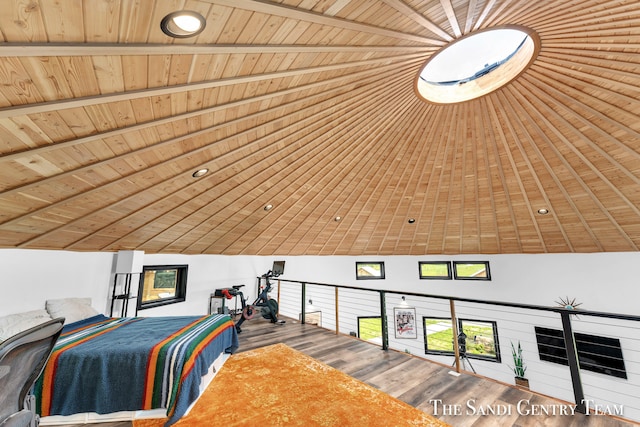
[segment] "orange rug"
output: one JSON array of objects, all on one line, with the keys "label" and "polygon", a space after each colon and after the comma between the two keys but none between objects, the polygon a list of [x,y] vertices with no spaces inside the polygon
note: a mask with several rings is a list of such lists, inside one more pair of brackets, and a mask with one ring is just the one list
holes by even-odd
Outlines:
[{"label": "orange rug", "polygon": [[[401,401],[283,344],[278,344],[232,355],[215,377],[188,415],[173,425],[177,427],[206,426],[222,426],[226,427],[243,426],[276,427],[281,426],[320,426],[333,427],[354,426],[377,427],[430,426],[443,427],[447,424]],[[133,427],[161,427],[164,423],[163,419],[149,420],[134,420]]]}]

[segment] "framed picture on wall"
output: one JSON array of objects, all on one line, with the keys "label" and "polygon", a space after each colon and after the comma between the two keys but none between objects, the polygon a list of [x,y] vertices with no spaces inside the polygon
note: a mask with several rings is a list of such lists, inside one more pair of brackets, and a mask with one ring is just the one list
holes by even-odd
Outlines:
[{"label": "framed picture on wall", "polygon": [[409,339],[413,339],[417,338],[416,319],[416,312],[415,308],[403,307],[395,307],[394,310],[395,338]]}]

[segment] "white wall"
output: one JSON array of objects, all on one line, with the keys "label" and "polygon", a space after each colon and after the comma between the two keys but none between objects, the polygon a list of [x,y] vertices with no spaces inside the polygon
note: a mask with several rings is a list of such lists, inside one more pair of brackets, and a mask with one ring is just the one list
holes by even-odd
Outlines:
[{"label": "white wall", "polygon": [[[94,308],[104,314],[109,314],[111,292],[114,280],[116,253],[108,252],[88,252],[0,249],[0,268],[3,273],[0,285],[2,292],[0,299],[0,316],[31,310],[44,308],[46,299],[72,297],[90,297]],[[188,274],[187,297],[185,302],[141,311],[139,315],[150,316],[206,314],[208,310],[209,295],[217,288],[238,284],[245,284],[249,295],[255,295],[256,278],[269,270],[273,262],[273,258],[264,257],[199,255],[195,256],[181,255],[158,255],[144,254],[144,265],[188,264],[189,268]],[[136,292],[139,275],[133,275],[132,292]],[[130,303],[129,315],[133,315],[135,300]]]},{"label": "white wall", "polygon": [[[285,274],[281,277],[293,280],[306,280],[324,283],[479,299],[547,306],[556,306],[555,301],[568,296],[583,304],[579,308],[595,311],[607,311],[634,315],[638,313],[637,302],[640,297],[640,285],[636,267],[640,262],[640,252],[621,253],[508,255],[422,256],[337,256],[325,257],[303,256],[278,258],[286,261]],[[418,261],[490,261],[491,281],[437,280],[420,280],[418,274]],[[355,265],[356,261],[385,261],[386,280],[355,280]]]},{"label": "white wall", "polygon": [[[162,255],[144,254],[144,265],[189,264],[187,302],[143,311],[145,315],[198,314],[207,312],[209,294],[217,288],[244,283],[249,297],[255,296],[256,277],[266,273],[271,267],[274,260],[286,260],[285,274],[281,277],[287,279],[411,292],[551,306],[561,297],[576,298],[586,310],[638,314],[637,303],[640,296],[640,289],[636,266],[640,264],[640,252],[619,253],[518,255],[430,256],[308,256],[280,257],[201,255]],[[95,309],[108,313],[108,299],[113,278],[115,253],[98,253],[9,249],[0,249],[0,266],[3,272],[1,284],[0,315],[44,307],[45,299],[73,296],[92,297]],[[492,281],[419,280],[418,275],[418,261],[436,261],[441,260],[490,261]],[[355,281],[355,261],[385,261],[386,280]]]},{"label": "white wall", "polygon": [[114,268],[114,253],[97,253],[58,251],[0,249],[0,270],[2,274],[0,281],[1,296],[0,301],[0,316],[19,312],[45,308],[45,300],[67,297],[91,297],[94,308],[102,312],[106,310],[108,287],[112,279],[111,272]]},{"label": "white wall", "polygon": [[186,301],[183,303],[168,305],[142,311],[139,315],[150,316],[179,315],[206,314],[208,310],[209,297],[216,289],[236,285],[245,284],[243,290],[248,297],[254,296],[256,292],[257,277],[267,272],[273,263],[273,258],[267,257],[242,256],[202,255],[179,255],[145,254],[144,265],[151,265],[188,264],[188,277]]}]

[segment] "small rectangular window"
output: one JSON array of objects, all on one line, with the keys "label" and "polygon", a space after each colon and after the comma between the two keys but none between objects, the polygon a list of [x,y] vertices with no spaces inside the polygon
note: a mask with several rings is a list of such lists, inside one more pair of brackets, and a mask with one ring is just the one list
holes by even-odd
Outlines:
[{"label": "small rectangular window", "polygon": [[[498,341],[497,324],[493,321],[489,321],[465,319],[458,319],[458,333],[457,337],[460,355],[470,358],[501,362]],[[425,340],[425,354],[454,354],[454,339],[453,330],[450,318],[432,317],[434,318],[423,317]]]},{"label": "small rectangular window", "polygon": [[356,262],[356,280],[386,279],[385,278],[384,262]]},{"label": "small rectangular window", "polygon": [[447,261],[441,262],[425,262],[419,261],[419,275],[420,279],[441,279],[448,280],[452,279],[452,273],[451,262]]},{"label": "small rectangular window", "polygon": [[481,261],[454,261],[453,264],[454,278],[457,280],[491,280],[489,266],[489,262]]},{"label": "small rectangular window", "polygon": [[144,266],[140,279],[138,301],[138,309],[145,309],[184,301],[186,298],[186,290],[188,267],[187,265],[167,266]]},{"label": "small rectangular window", "polygon": [[381,317],[377,316],[365,317],[357,317],[358,323],[358,338],[367,341],[377,344],[382,345],[382,322]]},{"label": "small rectangular window", "polygon": [[423,317],[424,332],[425,338],[425,354],[453,354],[454,352],[452,323],[450,318],[438,317]]},{"label": "small rectangular window", "polygon": [[501,361],[500,355],[496,322],[492,321],[486,321],[459,319],[459,334],[465,333],[466,337],[465,343],[466,345],[466,353],[467,357],[479,359],[489,359],[497,362]]}]

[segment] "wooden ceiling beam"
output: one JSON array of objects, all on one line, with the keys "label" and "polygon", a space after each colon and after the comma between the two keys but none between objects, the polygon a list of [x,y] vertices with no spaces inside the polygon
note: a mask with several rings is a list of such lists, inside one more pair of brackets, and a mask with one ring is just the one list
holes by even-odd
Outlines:
[{"label": "wooden ceiling beam", "polygon": [[[221,211],[227,208],[227,206],[217,207],[217,200],[223,196],[218,189],[225,182],[215,178],[214,174],[207,178],[215,181],[215,185],[208,187],[205,193],[212,193],[211,201],[189,215],[180,221],[188,220],[189,217],[197,215],[201,212],[210,212],[213,206],[214,212],[208,214],[206,218],[197,225],[189,227],[189,231],[181,235],[180,240],[188,239],[192,233],[201,237],[190,243],[182,252],[188,252],[191,247],[204,240],[210,240],[211,233],[222,227],[216,227],[216,230],[200,235],[200,227],[210,228],[211,222],[215,220],[215,216]],[[279,155],[275,153],[267,156],[261,153],[267,148],[258,150],[252,150],[252,156],[257,157],[252,169],[256,175],[261,173],[265,170],[274,169],[267,167],[262,167],[262,163],[269,165],[272,157]],[[329,104],[332,103],[335,110],[329,115],[344,117],[349,113],[350,107],[350,102],[347,98],[337,102],[334,100],[324,101]],[[307,148],[302,147],[294,148],[295,144],[291,144],[285,143],[289,140],[298,141],[297,134],[303,131],[299,130],[291,134],[285,135],[286,129],[281,129],[276,134],[283,134],[282,138],[277,136],[278,144],[283,144],[290,150],[295,148],[296,152]],[[257,201],[250,199],[248,203],[261,205],[266,200],[270,199],[269,194],[280,195],[283,191],[281,187],[277,186],[273,186],[264,193],[261,200]],[[322,111],[301,120],[305,123],[304,129],[308,126],[313,126],[321,120],[321,116],[325,111],[323,108]],[[279,182],[286,177],[286,179],[290,179],[292,164],[288,164],[285,169],[277,170],[276,174],[281,176],[276,178]],[[329,125],[325,125],[318,130],[313,132],[319,136],[326,133],[333,126]],[[262,140],[266,140],[275,137],[275,135],[266,135],[250,144],[255,145]],[[236,215],[231,217],[227,217],[224,222],[242,222]],[[175,241],[160,248],[161,251],[170,250],[177,242]],[[159,235],[155,235],[154,237],[142,243],[143,246],[151,244],[153,239],[157,239]],[[238,210],[255,211],[246,205]],[[123,239],[119,239],[103,249],[110,249],[116,243]],[[222,171],[233,166],[234,162],[223,167]],[[369,95],[376,92],[373,86],[369,91]],[[166,233],[171,231],[171,227],[165,229],[162,233]],[[194,251],[197,252],[203,251],[206,252],[209,248]],[[162,200],[158,200],[153,204],[162,203]],[[356,99],[365,95],[357,94]],[[364,81],[364,83],[370,84],[372,81]],[[151,223],[155,220],[153,218],[148,221]],[[180,222],[173,225],[178,227]],[[241,197],[248,197],[244,193]],[[197,197],[201,197],[205,194],[201,194]],[[129,215],[137,215],[135,212]],[[124,220],[121,217],[118,221]],[[183,242],[180,246],[186,245]],[[273,216],[270,216],[271,220],[273,220]],[[295,124],[299,125],[300,121]]]},{"label": "wooden ceiling beam", "polygon": [[[362,133],[359,125],[375,123],[375,127],[382,126],[383,122],[390,122],[394,120],[388,112],[382,110],[376,114],[363,114],[359,111],[372,111],[363,105],[373,105],[384,100],[389,101],[402,96],[389,88],[393,85],[387,85],[383,91],[375,85],[369,84],[367,89],[356,96],[345,108],[343,117],[338,128],[329,125],[325,130],[331,129],[332,133],[330,137],[322,140],[314,157],[319,161],[307,159],[293,166],[302,174],[297,179],[290,179],[290,168],[280,173],[281,176],[291,180],[292,184],[286,187],[286,197],[297,201],[290,206],[280,208],[278,218],[270,216],[261,220],[244,232],[251,236],[251,230],[259,226],[261,222],[266,221],[276,224],[278,229],[299,228],[292,222],[303,223],[310,217],[300,214],[305,209],[300,207],[300,199],[305,206],[312,206],[315,214],[317,206],[323,203],[319,196],[324,188],[335,188],[328,184],[324,185],[323,178],[334,177],[331,182],[335,183],[337,177],[354,176],[353,171],[360,171],[366,169],[368,173],[377,167],[364,168],[352,163],[354,159],[360,159],[360,164],[365,163],[371,166],[376,154],[380,151],[375,148],[375,140],[360,138],[353,140],[357,135]],[[238,247],[237,241],[225,238],[226,234],[220,240],[234,242],[224,247],[225,251],[236,246],[239,253],[247,249],[253,242],[248,242],[246,246]],[[278,234],[263,243],[262,247],[281,247],[280,243],[274,240],[283,238]],[[341,158],[340,162],[332,164],[325,163],[321,160],[329,155],[335,158]],[[282,197],[283,189],[279,186],[275,186],[271,189],[274,194]],[[315,179],[320,181],[310,189],[305,188],[305,184]],[[288,217],[292,218],[280,224],[277,220]],[[326,223],[331,224],[336,222],[326,216]],[[344,140],[349,140],[353,143],[349,145],[344,144]],[[372,157],[371,161],[362,160],[367,156]],[[394,80],[402,80],[402,77],[395,75]],[[210,251],[213,245],[209,245],[204,251]],[[359,107],[353,108],[354,99]],[[352,167],[344,166],[347,162],[351,163]],[[355,182],[361,183],[367,180],[360,179]],[[307,166],[310,161],[312,165],[312,170]],[[376,115],[382,116],[380,120],[376,120]],[[310,201],[304,198],[310,194]],[[316,197],[311,196],[316,191]],[[239,222],[236,227],[240,226]]]},{"label": "wooden ceiling beam", "polygon": [[[572,125],[565,120],[557,112],[550,109],[543,103],[537,107],[546,110],[546,114],[538,114],[530,123],[537,128],[541,136],[545,134],[538,123],[543,123],[549,128],[555,130],[556,135],[564,144],[570,150],[597,176],[608,186],[608,190],[617,195],[636,215],[640,217],[640,208],[635,205],[582,153],[576,148],[574,143],[559,131],[548,118],[553,117],[554,121],[561,122],[590,145],[595,148],[588,138]],[[590,198],[618,231],[633,249],[638,251],[638,246],[632,241],[616,219],[611,214],[594,193],[591,188],[581,177],[567,161],[565,156],[548,140],[546,146],[552,149],[557,158],[562,162],[566,170],[570,171],[576,181],[581,185],[582,189]],[[537,151],[540,158],[545,164],[556,184],[574,210],[575,214],[579,217],[584,227],[592,237],[593,241],[600,246],[597,238],[586,220],[572,201],[572,195],[566,192],[563,185],[558,180],[551,167],[534,144],[531,145]],[[618,166],[620,171],[624,171],[628,177],[638,183],[639,179],[611,157],[607,156]],[[521,89],[531,93],[532,87],[524,83]],[[538,98],[545,95],[538,92]],[[541,111],[536,109],[527,111]],[[601,246],[598,250],[604,250]]]},{"label": "wooden ceiling beam", "polygon": [[119,93],[76,98],[10,107],[0,109],[0,119],[13,117],[22,115],[42,113],[64,109],[77,108],[114,102],[127,101],[140,98],[166,95],[180,93],[187,91],[202,90],[225,86],[246,84],[258,81],[286,78],[315,73],[319,73],[350,68],[375,65],[391,61],[401,61],[424,56],[420,53],[413,54],[399,55],[390,57],[376,58],[345,63],[335,64],[262,74],[218,79],[209,81],[175,85],[168,87],[162,87],[130,91]]},{"label": "wooden ceiling beam", "polygon": [[433,46],[442,46],[444,41],[391,30],[323,14],[318,13],[268,1],[258,0],[207,0],[212,3],[222,5],[232,8],[238,8],[251,11],[314,23],[349,30],[368,33],[403,40],[414,41]]},{"label": "wooden ceiling beam", "polygon": [[439,36],[445,41],[449,42],[455,39],[444,30],[435,24],[401,0],[381,0],[385,3],[422,26],[426,29]]},{"label": "wooden ceiling beam", "polygon": [[[135,179],[135,177],[148,173],[150,169],[145,169],[110,182],[100,187],[96,187],[86,192],[78,194],[57,202],[29,212],[23,216],[4,222],[2,226],[8,225],[19,222],[25,216],[31,217],[35,215],[39,215],[48,210],[56,206],[76,200],[93,192],[99,191],[107,186],[112,186],[121,181]],[[171,159],[172,162],[182,158],[192,157],[196,154],[206,151],[209,148],[205,146],[185,153],[177,157]],[[111,208],[115,205],[111,205],[107,207],[98,209],[71,221],[57,228],[67,227],[103,209]],[[20,247],[27,245],[48,236],[58,229],[53,229],[22,243]],[[138,196],[142,192],[150,190],[152,188],[147,188],[124,198],[118,201],[118,204],[124,204]],[[258,141],[255,141],[250,144],[240,147],[217,158],[218,161],[223,158],[231,156],[234,151],[248,148],[249,146],[256,145]],[[229,140],[239,137],[242,134],[247,134],[255,131],[255,129],[249,129],[238,134],[234,134],[224,139]],[[164,166],[168,161],[165,161],[155,165],[151,169]],[[315,114],[304,120],[313,122]],[[179,175],[189,171],[183,171],[174,175],[173,179],[177,178]],[[258,127],[264,128],[268,127],[269,123],[264,123]],[[311,109],[318,108],[312,104],[305,109]],[[151,187],[157,187],[163,185],[161,181]],[[331,100],[323,102],[330,104]],[[275,121],[281,120],[281,118],[276,118]],[[206,162],[214,161],[213,159],[205,161]],[[180,139],[189,137],[188,135]],[[262,138],[270,137],[268,135]],[[223,141],[215,141],[218,143]],[[196,185],[197,183],[191,184]]]},{"label": "wooden ceiling beam", "polygon": [[[163,141],[157,144],[119,155],[99,162],[101,164],[107,164],[115,159],[127,157],[133,154],[137,155],[159,149],[163,146],[191,138],[198,135],[213,132],[218,128],[228,126],[230,123],[224,123],[211,127],[198,132]],[[43,181],[64,176],[70,176],[78,173],[82,170],[88,170],[96,167],[96,163],[74,170],[65,172],[59,176],[52,177],[48,177],[43,180],[22,186],[7,192],[3,192],[3,196],[10,194],[24,193],[29,188],[34,188]],[[37,215],[61,203],[68,203],[88,193],[86,192],[59,201],[54,204],[48,204],[40,208],[30,211],[27,215]],[[372,77],[396,68],[392,66],[386,66],[373,71],[365,72],[359,72],[352,75],[352,79],[361,79],[367,77]],[[194,156],[209,149],[205,146],[185,152],[181,156],[172,158],[172,162],[183,157]],[[338,79],[332,79],[327,82],[317,82],[309,86],[318,87],[322,83],[327,84],[334,83],[338,80],[342,80],[346,86],[353,83],[344,76]],[[145,173],[147,171],[140,171],[129,175],[124,176],[106,185],[112,185],[122,180],[134,179],[138,175]],[[271,113],[285,107],[287,105],[275,107],[266,111],[255,113],[255,116]],[[291,103],[305,105],[311,99],[323,96],[321,94]],[[10,225],[19,221],[23,217],[20,216],[4,222],[0,224],[1,226]],[[291,93],[288,89],[279,94],[282,95]],[[101,187],[94,187],[91,192],[98,191]],[[156,167],[161,167],[166,161],[153,166]],[[236,134],[229,137],[231,138],[239,136]],[[330,90],[337,92],[340,88]],[[238,119],[234,121],[239,121],[242,119]],[[248,130],[244,132],[249,132],[252,130]],[[306,107],[309,109],[313,107]]]},{"label": "wooden ceiling beam", "polygon": [[[337,77],[283,90],[219,105],[202,109],[174,115],[164,118],[124,127],[71,140],[63,141],[52,144],[36,147],[23,151],[0,154],[0,162],[14,160],[25,156],[40,155],[55,150],[63,148],[68,148],[79,145],[124,134],[130,132],[138,131],[155,126],[159,126],[180,120],[184,120],[200,116],[206,114],[212,114],[218,111],[236,107],[258,101],[268,100],[274,97],[296,93],[305,90],[309,90],[332,83],[337,83],[342,80],[348,80],[360,76],[368,76],[379,72],[375,69],[367,69],[344,76]],[[386,69],[389,66],[381,66]]]},{"label": "wooden ceiling beam", "polygon": [[201,55],[275,53],[329,53],[376,52],[409,53],[434,51],[438,47],[426,46],[395,46],[373,45],[269,45],[253,44],[249,45],[235,44],[188,45],[184,44],[146,44],[87,43],[0,43],[0,57],[45,57],[60,56],[64,57],[83,56],[89,57],[96,56],[130,56],[183,55]]},{"label": "wooden ceiling beam", "polygon": [[446,15],[449,22],[456,38],[462,37],[462,32],[459,25],[451,0],[440,0],[440,3]]}]

